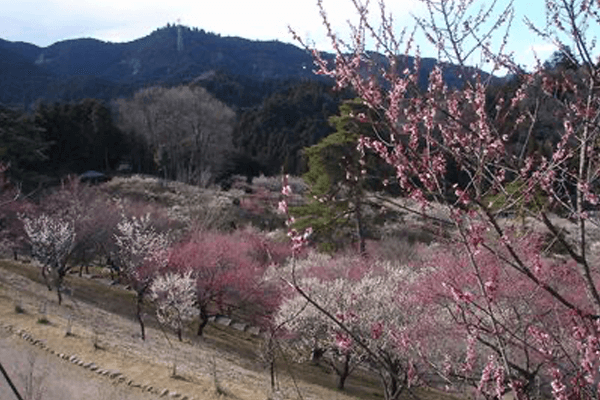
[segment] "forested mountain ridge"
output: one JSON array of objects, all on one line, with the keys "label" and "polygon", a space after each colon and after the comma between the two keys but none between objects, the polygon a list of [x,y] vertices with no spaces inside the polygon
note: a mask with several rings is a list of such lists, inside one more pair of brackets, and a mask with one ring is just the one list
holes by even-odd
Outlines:
[{"label": "forested mountain ridge", "polygon": [[[176,25],[167,25],[142,38],[124,43],[113,43],[87,38],[60,41],[47,47],[39,47],[29,43],[0,40],[0,104],[29,107],[38,99],[49,101],[74,101],[86,98],[95,98],[106,100],[132,95],[138,89],[155,85],[172,86],[195,82],[207,88],[213,95],[235,109],[256,106],[265,98],[272,94],[302,81],[324,79],[313,74],[313,58],[308,52],[296,46],[276,41],[255,41],[237,37],[225,37],[199,29]],[[421,65],[422,83],[426,85],[428,75],[437,60],[424,58]],[[455,69],[450,66],[445,73],[448,84],[461,85]],[[406,56],[405,62],[412,66],[413,58]]]},{"label": "forested mountain ridge", "polygon": [[[296,46],[275,41],[261,42],[234,37],[224,37],[201,30],[178,26],[168,26],[156,30],[149,35],[127,43],[112,43],[91,39],[79,39],[62,41],[43,48],[28,43],[0,40],[0,102],[13,105],[28,105],[39,98],[62,101],[76,100],[87,97],[101,98],[105,100],[130,94],[137,89],[153,85],[176,85],[193,81],[213,82],[213,86],[222,86],[231,91],[232,79],[240,87],[250,86],[254,92],[260,86],[270,93],[277,82],[292,80],[314,79],[311,56]],[[214,81],[223,83],[215,85]]]},{"label": "forested mountain ridge", "polygon": [[[114,171],[121,162],[131,165],[133,171],[154,174],[191,183],[227,181],[233,175],[279,174],[283,169],[292,174],[303,174],[305,167],[302,149],[315,144],[333,131],[328,118],[338,114],[339,102],[356,97],[352,92],[333,90],[333,82],[315,74],[312,55],[300,47],[275,41],[261,42],[235,37],[225,37],[199,29],[175,25],[167,25],[142,38],[126,43],[111,43],[93,39],[65,40],[43,48],[28,43],[0,40],[0,159],[11,164],[10,179],[32,187],[70,173],[82,173],[88,170]],[[202,167],[199,156],[208,144],[208,137],[218,137],[219,161]],[[426,91],[429,75],[438,61],[424,57],[419,64],[419,86]],[[454,65],[446,65],[443,72],[446,85],[459,88],[465,82]],[[398,71],[414,67],[415,59],[409,56],[398,56]],[[368,53],[374,66],[385,66],[388,60],[380,54]],[[233,116],[217,128],[208,115],[217,116],[222,113]],[[475,69],[462,72],[464,76],[475,76]],[[333,62],[333,55],[324,54],[325,59]],[[204,115],[202,125],[198,120],[198,115]],[[212,97],[223,103],[217,106]],[[218,111],[203,112],[216,107]]]}]

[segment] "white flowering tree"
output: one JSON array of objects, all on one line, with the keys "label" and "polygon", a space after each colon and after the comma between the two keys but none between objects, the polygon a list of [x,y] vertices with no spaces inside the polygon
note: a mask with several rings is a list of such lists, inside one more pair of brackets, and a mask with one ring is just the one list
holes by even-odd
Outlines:
[{"label": "white flowering tree", "polygon": [[67,262],[73,248],[75,237],[75,231],[73,223],[43,214],[35,218],[22,217],[25,231],[32,247],[32,256],[42,264],[42,274],[49,289],[55,288],[57,292],[59,305],[62,303],[61,289],[64,278],[69,269]]},{"label": "white flowering tree", "polygon": [[360,257],[342,257],[330,258],[320,255],[313,255],[304,260],[297,260],[292,272],[296,276],[295,283],[296,287],[289,296],[284,299],[275,318],[276,325],[282,324],[292,333],[296,334],[295,347],[306,353],[323,353],[323,358],[338,374],[338,388],[343,389],[345,381],[356,366],[365,361],[370,365],[376,366],[383,363],[387,368],[376,368],[389,398],[397,396],[400,391],[415,380],[415,368],[404,339],[415,316],[404,308],[399,289],[410,281],[411,277],[407,268],[387,263],[370,261]]},{"label": "white flowering tree", "polygon": [[140,325],[142,338],[145,341],[145,329],[142,316],[142,307],[144,298],[159,270],[166,266],[168,258],[169,239],[166,233],[158,232],[152,227],[149,213],[142,217],[124,218],[117,226],[117,232],[115,240],[119,249],[119,257],[124,270],[124,274],[137,294],[136,301],[136,316]]},{"label": "white flowering tree", "polygon": [[161,275],[154,279],[150,287],[150,298],[156,303],[156,314],[160,323],[166,325],[175,330],[180,341],[182,340],[182,331],[185,323],[190,321],[198,314],[198,310],[195,305],[196,299],[196,290],[195,292],[196,279],[192,275],[192,270],[185,273],[168,273]]},{"label": "white flowering tree", "polygon": [[[309,356],[312,361],[317,363],[323,361],[331,367],[338,376],[337,388],[343,390],[347,378],[358,365],[364,360],[362,352],[354,346],[350,340],[328,318],[313,307],[300,294],[288,298],[282,303],[275,320],[277,326],[282,325],[295,336],[290,342],[291,347],[297,351],[297,362],[305,362]],[[301,284],[310,287],[310,293],[318,302],[329,310],[337,310],[344,309],[343,304],[346,298],[337,294],[347,291],[349,282],[339,278],[333,282],[325,282],[315,278],[302,279]]]}]

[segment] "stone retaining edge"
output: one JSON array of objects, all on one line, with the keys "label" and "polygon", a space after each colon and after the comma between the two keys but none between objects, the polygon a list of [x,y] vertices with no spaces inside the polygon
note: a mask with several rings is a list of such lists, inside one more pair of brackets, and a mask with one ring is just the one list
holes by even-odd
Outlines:
[{"label": "stone retaining edge", "polygon": [[0,327],[9,332],[19,337],[32,345],[36,346],[66,361],[112,380],[118,384],[125,384],[133,388],[138,388],[143,392],[149,392],[163,397],[167,397],[180,400],[196,400],[193,398],[165,388],[155,388],[149,384],[147,385],[133,381],[117,370],[109,370],[101,368],[92,362],[86,362],[82,360],[75,354],[70,355],[62,353],[58,353],[48,347],[44,341],[35,338],[29,333],[23,329],[17,329],[16,331],[14,326],[0,322]]}]

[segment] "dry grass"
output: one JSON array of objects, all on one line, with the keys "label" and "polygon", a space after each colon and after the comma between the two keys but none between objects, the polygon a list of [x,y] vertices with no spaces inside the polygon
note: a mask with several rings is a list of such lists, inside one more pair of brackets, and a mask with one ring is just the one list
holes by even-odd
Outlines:
[{"label": "dry grass", "polygon": [[129,177],[117,177],[99,187],[111,196],[155,205],[164,208],[170,218],[188,225],[194,225],[199,228],[210,229],[220,229],[227,228],[235,219],[233,203],[235,198],[244,195],[242,191],[223,192],[215,189],[206,189],[174,181],[167,181],[154,177],[136,175]]},{"label": "dry grass", "polygon": [[[248,186],[244,183],[226,191],[214,187],[210,188],[202,188],[174,181],[167,181],[154,177],[136,175],[128,177],[117,177],[99,187],[113,197],[141,203],[151,204],[165,209],[170,218],[195,229],[209,229],[226,230],[247,225],[253,225],[261,229],[266,228],[261,225],[266,214],[275,214],[281,190],[281,182],[279,178],[258,178],[253,186]],[[254,213],[243,206],[267,199],[261,206],[267,209]],[[300,190],[306,185],[297,177],[293,182],[294,187]],[[258,194],[262,194],[267,197],[262,200]],[[269,225],[283,225],[282,220],[280,224],[274,223]],[[299,201],[300,196],[296,194],[295,199]]]},{"label": "dry grass", "polygon": [[[281,193],[282,189],[282,176],[265,177],[267,176],[261,176],[253,179],[253,185],[256,187],[261,187],[275,193]],[[288,179],[288,184],[291,189],[293,194],[303,195],[307,193],[308,187],[307,185],[301,177],[289,176]]]},{"label": "dry grass", "polygon": [[[58,353],[75,354],[82,360],[93,362],[105,369],[120,371],[136,384],[175,391],[195,398],[210,399],[216,398],[259,399],[275,398],[294,399],[299,398],[294,379],[303,399],[382,399],[376,378],[364,372],[350,378],[345,393],[335,390],[335,376],[322,367],[310,364],[297,364],[289,362],[280,356],[277,362],[278,392],[272,393],[267,369],[258,360],[257,354],[262,339],[217,324],[207,326],[205,338],[200,340],[191,335],[181,344],[173,335],[162,332],[149,317],[148,339],[144,342],[139,338],[139,327],[133,319],[134,304],[131,293],[87,279],[69,276],[66,283],[75,289],[73,296],[66,296],[63,306],[57,307],[54,293],[47,290],[40,282],[34,266],[0,260],[0,321],[13,326],[14,330],[23,329]],[[46,314],[51,324],[37,324],[41,303],[47,305]],[[25,313],[15,313],[14,302],[19,301]],[[129,390],[142,391],[124,382],[123,386]],[[176,377],[172,372],[176,363]],[[72,335],[64,335],[68,329]],[[107,379],[107,384],[115,384]]]}]

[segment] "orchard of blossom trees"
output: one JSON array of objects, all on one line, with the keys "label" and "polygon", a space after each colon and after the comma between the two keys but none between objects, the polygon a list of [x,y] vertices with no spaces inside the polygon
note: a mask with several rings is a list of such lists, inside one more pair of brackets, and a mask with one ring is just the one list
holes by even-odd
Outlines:
[{"label": "orchard of blossom trees", "polygon": [[[78,266],[80,277],[84,269],[92,265],[108,267],[119,274],[116,280],[122,282],[136,294],[134,307],[142,339],[146,338],[146,313],[152,307],[159,322],[173,329],[181,340],[184,329],[192,323],[198,323],[197,334],[202,335],[210,317],[219,314],[241,313],[247,321],[259,326],[267,326],[279,301],[279,293],[276,287],[263,276],[271,264],[282,263],[291,252],[291,248],[250,227],[230,232],[204,213],[220,213],[204,204],[205,210],[184,210],[122,195],[112,196],[110,184],[105,187],[82,184],[76,179],[67,179],[62,186],[47,193],[36,203],[20,195],[16,189],[3,188],[1,200],[0,219],[2,225],[0,245],[3,253],[12,252],[17,260],[24,254],[29,255],[39,264],[42,276],[49,289],[57,291],[58,303],[62,304],[66,277]],[[121,180],[131,186],[139,177]]]},{"label": "orchard of blossom trees", "polygon": [[[51,287],[60,293],[62,281],[77,254],[83,259],[91,247],[118,261],[123,274],[137,295],[137,315],[144,338],[143,301],[152,300],[159,321],[173,329],[180,338],[191,322],[201,336],[211,314],[239,312],[269,330],[269,350],[276,339],[299,360],[325,363],[337,374],[339,389],[358,368],[378,375],[385,400],[396,400],[407,395],[419,397],[419,387],[430,387],[457,395],[483,399],[517,398],[596,399],[600,394],[600,230],[598,215],[600,164],[600,63],[592,34],[600,28],[600,2],[588,0],[546,0],[547,26],[538,26],[526,20],[532,32],[556,45],[560,52],[551,68],[540,64],[534,72],[524,72],[505,51],[514,14],[512,3],[499,10],[500,2],[468,0],[422,0],[427,14],[415,18],[415,33],[394,26],[382,0],[377,23],[361,0],[352,0],[359,18],[350,40],[344,41],[333,32],[323,3],[319,1],[322,18],[336,53],[333,61],[311,48],[318,73],[334,79],[336,88],[354,91],[360,111],[343,113],[344,120],[353,119],[360,127],[356,142],[359,159],[339,161],[348,181],[361,182],[370,174],[367,156],[382,159],[395,174],[389,183],[397,186],[403,212],[417,215],[437,235],[431,243],[415,245],[411,256],[385,260],[377,243],[360,242],[360,252],[350,248],[328,256],[311,249],[310,215],[295,220],[291,186],[284,176],[278,210],[286,217],[287,243],[255,230],[224,231],[200,229],[148,205],[91,194],[75,185],[36,206],[17,203],[9,189],[1,193],[3,221],[15,225],[15,235],[0,238],[0,243],[15,243],[20,228]],[[421,34],[438,49],[438,61],[424,90],[415,38]],[[492,71],[510,71],[506,90],[498,90],[492,77],[467,65],[476,55],[492,64]],[[459,86],[445,83],[445,70],[452,64],[465,83]],[[361,198],[344,203],[358,216],[370,194],[361,192]],[[415,52],[416,62],[408,63],[403,55]],[[385,56],[376,58],[367,43]]]},{"label": "orchard of blossom trees", "polygon": [[[337,57],[330,63],[312,48],[318,73],[334,78],[338,88],[352,88],[369,111],[355,115],[356,120],[371,125],[372,133],[362,135],[356,147],[364,154],[374,153],[393,167],[403,196],[413,198],[420,205],[413,211],[436,222],[439,205],[443,205],[454,228],[445,231],[419,264],[400,266],[409,277],[399,281],[393,297],[402,307],[389,306],[390,316],[376,320],[376,305],[361,314],[362,304],[387,291],[354,293],[349,302],[343,298],[360,286],[360,279],[371,279],[371,271],[330,299],[319,291],[319,284],[303,275],[300,261],[288,282],[297,290],[287,306],[292,314],[300,305],[299,295],[329,323],[321,330],[338,337],[338,352],[351,347],[366,354],[371,367],[380,372],[386,399],[395,399],[415,385],[436,383],[450,391],[487,398],[500,398],[509,393],[517,399],[552,396],[558,399],[597,398],[600,392],[600,341],[599,242],[597,213],[600,166],[600,60],[594,55],[596,38],[591,36],[600,25],[600,2],[583,0],[546,0],[547,26],[537,26],[526,19],[531,31],[557,46],[566,61],[551,71],[540,66],[532,73],[523,72],[504,51],[514,12],[511,3],[498,11],[499,3],[456,0],[422,0],[428,14],[416,18],[417,34],[423,34],[437,48],[439,64],[430,75],[427,90],[419,90],[419,57],[414,65],[405,65],[402,55],[415,47],[414,37],[394,26],[381,1],[380,21],[376,25],[363,2],[352,0],[360,19],[349,41],[343,41],[333,32],[321,1],[322,16]],[[494,72],[502,68],[513,74],[514,87],[510,93],[493,93],[490,77],[476,72],[466,64],[476,54],[492,63]],[[457,65],[465,81],[464,87],[451,87],[444,82],[445,62]],[[373,43],[387,58],[383,63],[367,51],[365,43]],[[542,147],[533,143],[542,125],[550,125]],[[371,324],[371,331],[356,331],[355,322]],[[371,346],[373,338],[384,338],[385,345]],[[368,172],[366,166],[355,179]],[[398,358],[390,357],[390,347]]]}]

